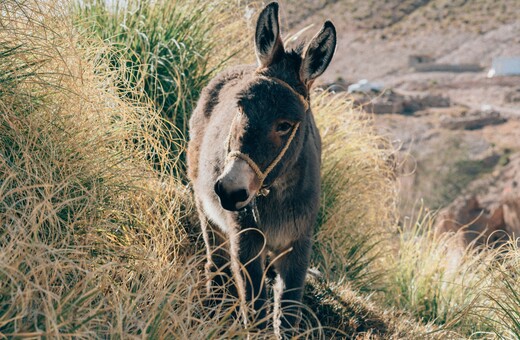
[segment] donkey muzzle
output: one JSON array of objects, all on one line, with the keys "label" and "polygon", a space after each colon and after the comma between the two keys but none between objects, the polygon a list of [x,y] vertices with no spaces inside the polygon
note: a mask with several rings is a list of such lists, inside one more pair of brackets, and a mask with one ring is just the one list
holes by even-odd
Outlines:
[{"label": "donkey muzzle", "polygon": [[234,159],[227,164],[223,173],[217,180],[214,186],[214,190],[220,201],[221,206],[226,210],[231,211],[237,211],[242,209],[247,206],[256,195],[259,189],[259,181],[255,173],[248,164],[248,163],[241,159]]}]

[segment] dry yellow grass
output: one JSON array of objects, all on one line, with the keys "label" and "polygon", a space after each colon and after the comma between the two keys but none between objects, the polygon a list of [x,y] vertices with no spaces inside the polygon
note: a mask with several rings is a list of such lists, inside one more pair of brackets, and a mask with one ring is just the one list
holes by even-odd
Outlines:
[{"label": "dry yellow grass", "polygon": [[520,300],[514,293],[520,288],[517,281],[519,252],[516,244],[519,240],[512,240],[497,250],[473,245],[466,246],[460,233],[437,234],[434,228],[435,214],[421,209],[417,218],[407,221],[399,230],[398,235],[391,240],[395,247],[384,258],[381,264],[387,270],[384,279],[386,292],[380,297],[389,306],[409,312],[418,320],[426,324],[432,324],[432,336],[444,336],[446,330],[451,338],[470,338],[474,337],[495,338],[515,338],[518,331],[513,322],[520,310]]},{"label": "dry yellow grass", "polygon": [[[5,336],[139,337],[145,334],[154,337],[235,336],[245,333],[241,324],[222,317],[224,310],[211,316],[203,305],[204,297],[198,244],[190,233],[193,226],[191,195],[178,179],[163,170],[176,167],[160,139],[169,138],[161,117],[143,100],[122,99],[120,95],[123,69],[113,70],[98,54],[108,48],[102,42],[80,42],[66,7],[28,2],[7,1],[2,4],[1,57],[1,111],[0,216],[1,220],[0,295],[0,332]],[[334,107],[325,98],[316,97],[317,112],[340,116],[347,107],[339,100]],[[269,332],[257,337],[271,337]]]},{"label": "dry yellow grass", "polygon": [[372,117],[358,109],[353,108],[351,100],[343,95],[332,95],[324,92],[315,96],[313,110],[323,138],[322,175],[322,205],[317,232],[317,244],[315,248],[315,260],[328,278],[338,280],[349,279],[358,288],[369,290],[376,286],[379,274],[373,265],[383,245],[379,243],[393,231],[396,218],[396,191],[394,179],[394,150],[385,139],[377,135],[372,124]]},{"label": "dry yellow grass", "polygon": [[[2,250],[0,258],[0,332],[5,336],[43,336],[72,335],[80,337],[109,334],[125,337],[150,332],[154,319],[164,311],[163,304],[176,298],[176,291],[189,288],[197,278],[180,269],[187,236],[182,222],[190,210],[190,201],[185,189],[176,178],[155,170],[149,160],[152,156],[164,163],[171,162],[160,142],[164,135],[161,118],[152,109],[118,98],[113,83],[117,71],[108,72],[104,64],[93,64],[93,50],[77,47],[76,36],[66,8],[56,5],[9,1],[2,3],[1,58],[0,113],[0,243]],[[172,324],[151,329],[160,332],[169,327],[183,328],[172,320]],[[182,303],[190,303],[183,296]],[[91,49],[103,46],[91,45]]]},{"label": "dry yellow grass", "polygon": [[[6,0],[0,4],[0,201],[0,337],[12,337],[219,338],[244,337],[249,330],[230,317],[227,309],[210,310],[205,304],[201,253],[189,189],[174,175],[177,161],[161,141],[172,138],[159,114],[141,93],[121,97],[127,89],[121,82],[123,69],[113,69],[101,56],[108,47],[103,42],[80,40],[67,8],[60,3]],[[511,337],[519,334],[512,321],[518,313],[518,249],[513,246],[501,255],[462,249],[455,269],[442,254],[454,247],[452,238],[435,239],[423,231],[429,219],[397,234],[392,231],[395,220],[392,149],[373,131],[369,116],[355,111],[344,97],[320,93],[313,95],[313,108],[324,140],[322,209],[317,229],[314,261],[325,277],[308,285],[307,304],[313,308],[303,323],[309,325],[301,336],[343,334],[367,338],[419,336],[436,327],[411,321],[408,315],[456,329],[461,336],[484,330]],[[359,297],[357,290],[382,290],[381,299]],[[250,333],[252,338],[271,338],[273,332]],[[380,309],[376,302],[384,301],[390,310]],[[392,305],[407,310],[407,314],[392,310]],[[426,304],[424,297],[432,301],[432,293],[437,305]],[[319,330],[319,317],[328,328]],[[430,333],[441,338],[450,333]]]}]

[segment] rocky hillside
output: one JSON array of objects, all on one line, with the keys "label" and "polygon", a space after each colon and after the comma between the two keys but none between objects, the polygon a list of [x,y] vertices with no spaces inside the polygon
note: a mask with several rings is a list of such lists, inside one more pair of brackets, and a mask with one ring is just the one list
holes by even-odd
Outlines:
[{"label": "rocky hillside", "polygon": [[285,2],[285,10],[289,16],[287,23],[289,30],[320,22],[325,19],[333,20],[339,31],[338,53],[325,77],[331,82],[337,77],[354,81],[364,78],[375,80],[391,80],[395,73],[403,73],[408,67],[408,56],[415,54],[426,54],[439,61],[458,62],[474,62],[489,64],[492,57],[505,54],[512,55],[520,55],[520,38],[517,33],[520,27],[517,19],[520,12],[520,5],[516,0],[482,1],[413,0],[409,1],[388,0],[384,1],[362,1],[358,0],[336,1],[310,1],[303,3],[290,0]]},{"label": "rocky hillside", "polygon": [[[350,85],[366,78],[376,91],[353,94],[353,98],[367,110],[376,113],[376,124],[380,132],[390,138],[399,150],[401,199],[400,208],[403,216],[412,215],[421,203],[432,209],[448,208],[441,216],[448,215],[455,221],[442,229],[453,229],[465,224],[476,230],[499,228],[520,231],[519,222],[513,218],[500,219],[500,228],[487,220],[494,215],[499,216],[505,200],[512,203],[504,207],[506,215],[517,207],[519,190],[511,178],[520,172],[520,164],[514,160],[520,157],[520,76],[487,78],[494,57],[520,57],[520,2],[513,0],[450,1],[444,0],[374,1],[347,0],[343,1],[323,0],[306,2],[286,1],[284,8],[289,17],[286,24],[290,31],[330,18],[337,25],[339,38],[337,54],[324,78],[325,87],[332,85],[333,91],[344,91]],[[485,221],[472,222],[477,215],[487,216]],[[507,199],[501,193],[508,190]]]}]

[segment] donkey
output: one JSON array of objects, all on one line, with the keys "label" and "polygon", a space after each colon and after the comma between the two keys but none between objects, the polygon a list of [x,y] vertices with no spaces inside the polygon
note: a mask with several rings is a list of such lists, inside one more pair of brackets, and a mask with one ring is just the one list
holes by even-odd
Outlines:
[{"label": "donkey", "polygon": [[265,312],[266,289],[264,284],[266,261],[268,255],[283,293],[278,292],[282,312],[281,323],[284,328],[294,327],[298,321],[305,277],[308,269],[312,245],[311,240],[319,206],[320,184],[321,140],[310,107],[309,90],[315,79],[323,73],[330,63],[336,47],[336,30],[329,20],[306,46],[286,51],[281,37],[277,3],[273,2],[264,8],[257,21],[255,36],[255,49],[258,64],[231,68],[216,76],[203,91],[190,120],[190,140],[188,146],[188,175],[192,183],[207,253],[206,272],[208,276],[207,287],[210,293],[215,286],[227,286],[227,278],[233,277],[235,284],[233,290],[243,304],[252,302],[254,312],[242,315],[254,315],[258,327],[265,327]]}]

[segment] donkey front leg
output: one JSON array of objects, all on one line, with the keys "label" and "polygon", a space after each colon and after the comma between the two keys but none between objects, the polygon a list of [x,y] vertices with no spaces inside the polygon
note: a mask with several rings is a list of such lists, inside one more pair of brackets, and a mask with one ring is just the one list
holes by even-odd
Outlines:
[{"label": "donkey front leg", "polygon": [[206,288],[209,299],[206,301],[213,306],[220,306],[225,299],[228,292],[234,296],[236,293],[233,286],[230,287],[229,282],[231,278],[230,259],[226,237],[214,226],[208,220],[201,208],[201,204],[197,204],[197,208],[203,236],[206,248],[206,262],[205,266],[206,282]]},{"label": "donkey front leg", "polygon": [[241,314],[246,325],[260,328],[266,328],[265,320],[266,312],[264,306],[266,298],[266,289],[263,280],[263,263],[264,257],[263,253],[264,243],[264,238],[262,233],[256,229],[247,229],[238,233],[231,238],[231,243],[230,247],[231,253],[231,266],[241,308]]},{"label": "donkey front leg", "polygon": [[303,292],[305,279],[309,264],[312,245],[310,238],[306,237],[292,243],[290,250],[287,254],[283,255],[273,263],[278,273],[278,280],[282,280],[278,284],[278,289],[284,292],[277,291],[278,297],[281,295],[281,301],[279,307],[281,311],[280,315],[282,328],[287,329],[296,327],[300,319],[300,308]]},{"label": "donkey front leg", "polygon": [[240,245],[239,254],[240,262],[245,268],[244,276],[245,290],[245,294],[247,302],[252,302],[253,314],[251,317],[254,326],[260,329],[266,328],[266,310],[265,306],[266,296],[266,292],[264,272],[265,250],[265,236],[257,229],[248,229],[241,232],[240,237]]}]

